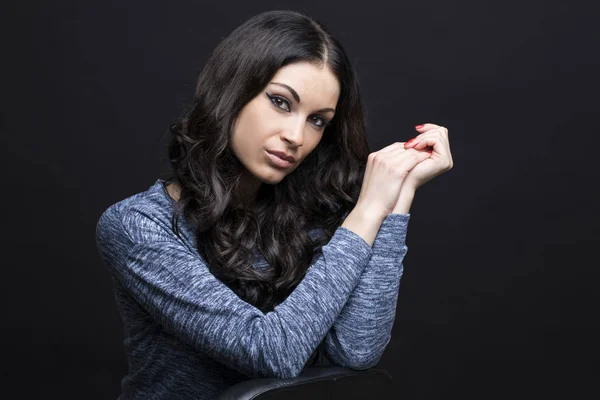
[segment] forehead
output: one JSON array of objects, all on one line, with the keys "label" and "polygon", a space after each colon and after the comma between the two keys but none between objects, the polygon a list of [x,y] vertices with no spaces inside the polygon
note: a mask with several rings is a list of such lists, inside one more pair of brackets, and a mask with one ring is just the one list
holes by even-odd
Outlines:
[{"label": "forehead", "polygon": [[335,108],[339,96],[340,90],[339,83],[336,77],[327,66],[319,67],[313,64],[306,62],[300,62],[286,65],[278,70],[271,81],[285,84],[291,87],[297,91],[301,99],[301,104],[306,103],[316,106],[328,107]]}]

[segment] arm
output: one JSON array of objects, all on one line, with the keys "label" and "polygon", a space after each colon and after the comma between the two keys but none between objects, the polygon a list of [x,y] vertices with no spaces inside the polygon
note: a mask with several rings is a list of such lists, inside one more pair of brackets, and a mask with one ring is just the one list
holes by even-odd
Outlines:
[{"label": "arm", "polygon": [[366,369],[375,366],[380,359],[391,338],[391,333],[395,317],[399,286],[403,271],[402,261],[407,252],[406,240],[407,228],[410,217],[409,211],[414,195],[414,191],[408,190],[401,192],[397,206],[383,222],[372,247],[373,253],[358,283],[325,339],[324,350],[326,356],[332,364],[355,369]]},{"label": "arm", "polygon": [[100,253],[111,273],[164,329],[185,343],[233,369],[252,377],[274,377],[287,378],[297,376],[310,356],[329,330],[355,286],[372,253],[372,249],[362,237],[341,225],[326,246],[322,247],[323,256],[313,263],[300,283],[285,301],[266,314],[241,299],[224,284],[211,274],[203,258],[169,233],[163,223],[155,220],[146,210],[129,210],[122,215],[117,207],[111,206],[101,216],[96,229],[96,239]]}]

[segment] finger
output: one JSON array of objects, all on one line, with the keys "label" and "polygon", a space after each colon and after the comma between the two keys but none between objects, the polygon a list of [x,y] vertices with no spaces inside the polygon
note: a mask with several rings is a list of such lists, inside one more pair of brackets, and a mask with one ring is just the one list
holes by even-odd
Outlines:
[{"label": "finger", "polygon": [[441,126],[434,124],[430,123],[426,123],[424,124],[423,124],[415,126],[415,128],[418,132],[423,133],[433,129],[440,128]]},{"label": "finger", "polygon": [[415,126],[416,130],[422,134],[423,133],[428,132],[434,129],[437,129],[441,131],[443,135],[447,138],[449,134],[449,132],[447,128],[443,126],[440,126],[435,124],[427,123],[428,124],[419,125]]},{"label": "finger", "polygon": [[424,124],[415,126],[415,129],[421,133],[405,143],[405,148],[409,148],[415,145],[419,141],[423,134],[437,130],[441,130],[447,138],[448,131],[445,127],[429,123]]},{"label": "finger", "polygon": [[[398,156],[402,153],[397,153],[398,157],[395,158],[397,168],[407,168],[412,169],[415,165],[420,163],[431,157],[431,153],[427,151],[414,151],[414,155],[402,157]],[[408,149],[403,151],[406,153],[411,152],[412,154],[413,150],[412,149]]]},{"label": "finger", "polygon": [[445,153],[444,148],[444,144],[442,138],[440,138],[438,134],[431,134],[427,135],[424,135],[415,145],[410,148],[417,150],[425,150],[429,147],[432,147],[434,152],[441,154]]},{"label": "finger", "polygon": [[445,133],[445,127],[441,127],[421,134],[412,139],[409,143],[405,144],[405,148],[409,148],[422,149],[422,147],[417,145],[422,142],[423,138],[433,135],[440,138],[445,145],[447,145],[448,141],[447,137]]}]

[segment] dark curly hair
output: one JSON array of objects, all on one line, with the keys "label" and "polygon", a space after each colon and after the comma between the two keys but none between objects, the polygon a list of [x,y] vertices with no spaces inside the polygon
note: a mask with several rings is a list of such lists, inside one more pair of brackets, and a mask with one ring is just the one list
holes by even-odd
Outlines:
[{"label": "dark curly hair", "polygon": [[[168,146],[169,159],[174,174],[166,181],[176,181],[181,188],[172,221],[174,231],[179,235],[177,224],[181,214],[194,226],[199,253],[205,258],[213,275],[225,284],[242,299],[266,313],[284,300],[303,278],[308,268],[357,202],[370,149],[366,137],[365,108],[361,100],[357,78],[343,47],[322,25],[305,12],[281,10],[264,12],[249,19],[220,41],[199,76],[193,101],[178,122],[170,126],[171,141]],[[240,183],[244,167],[229,147],[230,135],[237,117],[245,105],[262,91],[280,68],[295,62],[310,62],[319,67],[327,65],[340,82],[340,92],[335,115],[318,145],[296,169],[275,185],[262,184],[257,192],[255,204],[250,209],[242,206]],[[253,268],[255,251],[261,252],[271,268]],[[313,238],[308,232],[314,229],[321,233]]]}]

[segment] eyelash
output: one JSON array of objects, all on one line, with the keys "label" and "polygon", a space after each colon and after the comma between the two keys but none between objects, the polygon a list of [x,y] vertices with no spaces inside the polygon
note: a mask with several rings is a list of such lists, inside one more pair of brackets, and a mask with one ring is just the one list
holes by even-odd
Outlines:
[{"label": "eyelash", "polygon": [[[268,93],[266,93],[267,96],[273,104],[276,107],[284,111],[289,112],[290,112],[280,107],[276,104],[274,100],[278,99],[287,103],[288,105],[288,109],[289,107],[291,111],[291,106],[289,101],[285,98],[281,96],[275,95],[271,95]],[[319,129],[324,129],[329,125],[330,121],[318,115],[314,115],[320,118],[323,121],[323,125],[319,126],[320,125],[316,125]]]}]

